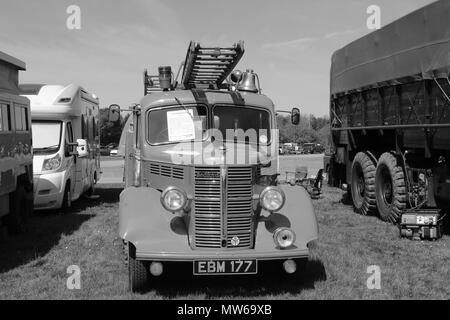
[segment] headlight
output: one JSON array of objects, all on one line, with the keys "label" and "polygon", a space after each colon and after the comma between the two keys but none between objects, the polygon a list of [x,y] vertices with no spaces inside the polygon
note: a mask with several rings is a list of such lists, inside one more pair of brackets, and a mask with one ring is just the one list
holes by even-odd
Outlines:
[{"label": "headlight", "polygon": [[263,208],[268,211],[273,212],[280,210],[283,206],[285,202],[285,196],[282,190],[274,186],[269,186],[263,190],[260,196],[260,203]]},{"label": "headlight", "polygon": [[59,169],[59,168],[61,165],[61,156],[58,154],[55,155],[55,156],[49,159],[45,159],[43,163],[42,170],[43,171],[51,171]]},{"label": "headlight", "polygon": [[184,208],[186,204],[187,200],[187,198],[186,193],[182,190],[176,187],[168,187],[162,192],[161,197],[161,202],[164,208],[169,211],[174,212],[178,211]]},{"label": "headlight", "polygon": [[275,230],[273,237],[276,245],[283,249],[289,247],[295,242],[296,238],[295,232],[291,229],[289,228],[283,227]]}]

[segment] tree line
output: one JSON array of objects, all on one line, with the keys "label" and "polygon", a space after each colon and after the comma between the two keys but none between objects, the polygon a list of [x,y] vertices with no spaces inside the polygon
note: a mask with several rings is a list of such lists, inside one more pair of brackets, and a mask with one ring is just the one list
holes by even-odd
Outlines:
[{"label": "tree line", "polygon": [[306,143],[321,143],[326,149],[329,145],[330,129],[330,125],[329,117],[316,117],[312,115],[303,115],[299,125],[293,125],[290,120],[290,117],[278,115],[277,118],[277,123],[279,131],[280,143],[296,143],[300,145]]}]

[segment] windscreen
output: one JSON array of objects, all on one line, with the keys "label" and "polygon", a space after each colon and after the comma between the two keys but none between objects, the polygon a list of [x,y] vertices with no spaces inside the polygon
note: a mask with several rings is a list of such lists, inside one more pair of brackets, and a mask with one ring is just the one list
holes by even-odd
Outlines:
[{"label": "windscreen", "polygon": [[[239,142],[247,142],[261,144],[269,143],[271,138],[270,133],[271,125],[270,118],[270,114],[267,110],[237,106],[217,106],[213,108],[214,124],[215,128],[219,130],[225,140],[230,140],[230,138]],[[253,136],[256,141],[251,141]]]},{"label": "windscreen", "polygon": [[32,124],[33,150],[35,153],[50,152],[55,152],[59,149],[60,145],[61,135],[62,121],[33,121]]}]

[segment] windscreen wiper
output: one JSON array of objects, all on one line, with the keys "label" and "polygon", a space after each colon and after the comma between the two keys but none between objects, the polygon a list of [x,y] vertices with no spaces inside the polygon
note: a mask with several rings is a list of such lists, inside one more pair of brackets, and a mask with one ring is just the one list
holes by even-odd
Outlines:
[{"label": "windscreen wiper", "polygon": [[179,105],[189,114],[193,122],[195,122],[195,120],[193,116],[182,102],[176,97],[174,97],[174,98]]}]

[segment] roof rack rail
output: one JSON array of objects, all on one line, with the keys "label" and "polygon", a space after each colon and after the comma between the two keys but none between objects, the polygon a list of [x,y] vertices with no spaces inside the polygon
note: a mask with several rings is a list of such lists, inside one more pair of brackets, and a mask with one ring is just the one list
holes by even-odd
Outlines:
[{"label": "roof rack rail", "polygon": [[244,54],[244,42],[240,41],[232,46],[230,47],[203,47],[198,43],[191,41],[189,46],[184,64],[182,83],[186,89],[202,87],[221,88],[223,82],[233,70]]}]

